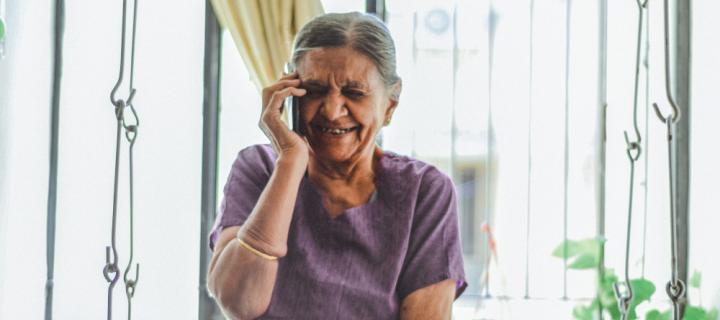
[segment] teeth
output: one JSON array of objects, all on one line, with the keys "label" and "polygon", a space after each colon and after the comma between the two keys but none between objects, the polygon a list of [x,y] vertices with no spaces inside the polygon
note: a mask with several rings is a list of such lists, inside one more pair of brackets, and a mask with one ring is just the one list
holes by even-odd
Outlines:
[{"label": "teeth", "polygon": [[325,133],[329,133],[335,135],[341,135],[353,130],[353,128],[340,129],[338,128],[332,128],[320,127],[321,132]]}]

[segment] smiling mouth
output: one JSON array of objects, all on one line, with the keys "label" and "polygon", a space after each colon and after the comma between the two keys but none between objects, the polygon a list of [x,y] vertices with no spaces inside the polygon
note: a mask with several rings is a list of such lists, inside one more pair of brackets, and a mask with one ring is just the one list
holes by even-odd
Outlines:
[{"label": "smiling mouth", "polygon": [[316,130],[324,134],[328,134],[338,136],[340,136],[356,130],[360,127],[356,126],[347,128],[334,128],[319,126],[314,126]]}]

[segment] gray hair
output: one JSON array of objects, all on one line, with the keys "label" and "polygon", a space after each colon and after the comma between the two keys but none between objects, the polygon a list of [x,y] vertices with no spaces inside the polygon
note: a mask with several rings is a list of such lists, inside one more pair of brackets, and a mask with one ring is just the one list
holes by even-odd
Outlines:
[{"label": "gray hair", "polygon": [[314,18],[303,26],[296,36],[293,47],[292,64],[297,65],[307,52],[313,49],[343,47],[347,46],[371,59],[374,63],[386,85],[390,86],[398,82],[400,78],[396,71],[396,55],[394,42],[386,25],[379,19],[372,15],[355,12],[348,13],[329,13]]}]

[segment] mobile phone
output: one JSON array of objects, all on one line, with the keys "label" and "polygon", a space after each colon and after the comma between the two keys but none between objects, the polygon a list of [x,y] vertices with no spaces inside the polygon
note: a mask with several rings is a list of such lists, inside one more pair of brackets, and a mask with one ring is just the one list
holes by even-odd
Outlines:
[{"label": "mobile phone", "polygon": [[[290,112],[290,123],[291,129],[299,135],[303,135],[301,128],[299,108],[300,106],[300,98],[295,96],[291,96],[285,99],[285,105],[284,109]],[[285,73],[289,74],[295,71],[290,63],[285,63]]]}]

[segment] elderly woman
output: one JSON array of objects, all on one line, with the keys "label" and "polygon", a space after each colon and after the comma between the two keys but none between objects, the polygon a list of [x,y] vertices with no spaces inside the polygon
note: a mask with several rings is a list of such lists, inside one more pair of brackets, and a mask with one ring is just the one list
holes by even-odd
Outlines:
[{"label": "elderly woman", "polygon": [[[452,303],[466,288],[457,222],[457,206],[453,183],[446,175],[431,165],[381,149],[375,142],[382,127],[388,125],[398,105],[402,82],[396,73],[395,48],[387,27],[374,16],[357,13],[323,15],[307,23],[296,37],[292,60],[297,69],[263,90],[261,128],[272,144],[251,146],[239,152],[224,189],[224,198],[211,238],[214,254],[209,267],[208,288],[226,315],[234,319],[450,319]],[[281,118],[284,100],[291,96],[299,97],[301,136],[290,130]]]}]

